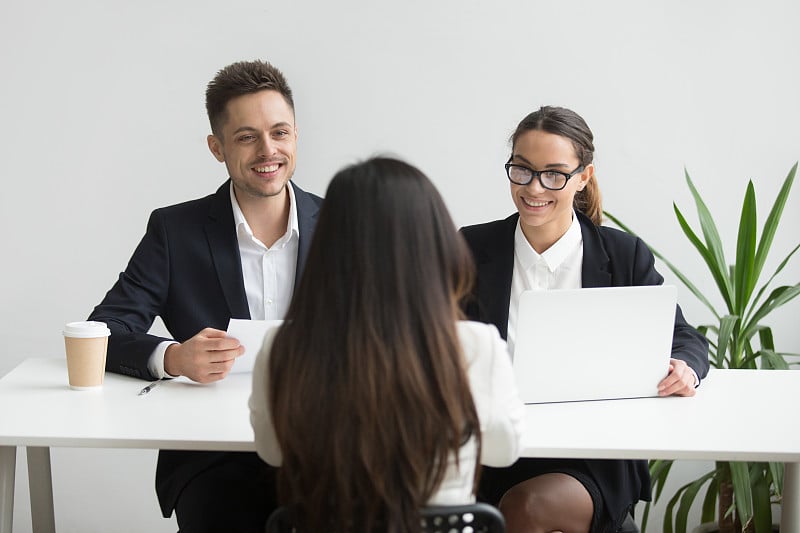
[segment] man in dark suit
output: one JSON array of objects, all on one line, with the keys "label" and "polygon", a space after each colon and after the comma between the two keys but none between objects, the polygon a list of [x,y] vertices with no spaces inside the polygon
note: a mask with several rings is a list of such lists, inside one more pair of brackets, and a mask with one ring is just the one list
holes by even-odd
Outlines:
[{"label": "man in dark suit", "polygon": [[[226,167],[230,178],[212,195],[153,211],[145,233],[125,270],[89,318],[107,323],[111,331],[106,370],[150,380],[181,376],[203,383],[224,379],[244,347],[225,333],[230,318],[282,319],[303,266],[322,199],[290,183],[295,167],[297,133],[292,93],[282,73],[267,62],[237,62],[222,69],[207,87],[206,104],[212,132],[208,137],[209,150]],[[156,489],[163,515],[168,518],[175,509],[180,532],[240,532],[263,531],[265,520],[275,505],[274,470],[259,460],[255,453],[160,451],[156,475]],[[161,317],[173,340],[147,334],[156,316]]]}]

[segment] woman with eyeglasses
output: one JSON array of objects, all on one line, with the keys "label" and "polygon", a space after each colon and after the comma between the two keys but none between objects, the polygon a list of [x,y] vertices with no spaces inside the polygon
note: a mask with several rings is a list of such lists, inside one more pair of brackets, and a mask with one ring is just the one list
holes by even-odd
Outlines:
[{"label": "woman with eyeglasses", "polygon": [[267,463],[280,467],[278,476],[280,500],[295,510],[299,532],[418,532],[420,508],[427,504],[447,505],[473,503],[480,464],[507,466],[519,456],[524,415],[504,343],[493,325],[463,321],[459,301],[469,292],[474,274],[471,256],[435,187],[421,171],[402,161],[383,156],[341,169],[329,184],[305,266],[283,326],[267,333],[254,368],[250,408],[257,452]]},{"label": "woman with eyeglasses", "polygon": [[[601,226],[602,206],[593,163],[593,134],[583,119],[572,110],[556,107],[543,107],[522,119],[511,137],[511,153],[505,168],[517,212],[505,219],[461,229],[476,259],[477,283],[466,308],[468,318],[494,324],[507,341],[512,354],[516,329],[525,326],[518,323],[517,310],[520,295],[524,290],[662,284],[663,278],[654,268],[654,257],[642,240],[620,231]],[[534,459],[522,458],[509,468],[485,468],[479,490],[479,498],[499,506],[506,519],[508,532],[616,532],[639,499],[650,500],[650,482],[647,461]],[[708,370],[707,340],[687,323],[677,307],[669,373],[659,385],[659,395],[691,396]],[[576,334],[580,334],[581,321],[593,319],[576,311],[575,316],[563,318],[574,322]]]}]

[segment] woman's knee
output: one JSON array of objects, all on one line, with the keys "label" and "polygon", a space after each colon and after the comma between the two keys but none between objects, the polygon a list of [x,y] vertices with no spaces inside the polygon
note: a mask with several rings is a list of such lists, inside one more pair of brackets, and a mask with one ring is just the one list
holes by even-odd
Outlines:
[{"label": "woman's knee", "polygon": [[564,531],[589,531],[594,509],[591,497],[584,487],[575,478],[562,474],[547,474],[526,481],[514,486],[505,493],[498,506],[506,519],[508,532]]},{"label": "woman's knee", "polygon": [[530,524],[538,524],[540,517],[551,515],[557,502],[553,501],[553,495],[543,491],[536,484],[524,482],[513,487],[506,492],[501,499],[498,506],[502,513],[506,516],[511,516],[515,518],[515,521],[520,519]]}]

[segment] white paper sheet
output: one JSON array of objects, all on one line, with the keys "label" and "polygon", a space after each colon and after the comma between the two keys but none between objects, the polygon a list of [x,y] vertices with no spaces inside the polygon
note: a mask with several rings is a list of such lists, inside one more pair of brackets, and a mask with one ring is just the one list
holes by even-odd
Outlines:
[{"label": "white paper sheet", "polygon": [[233,373],[241,373],[252,372],[256,357],[261,347],[265,333],[271,328],[280,326],[283,320],[263,320],[231,319],[227,331],[228,336],[238,339],[240,343],[245,349],[244,354],[237,358],[230,372]]}]

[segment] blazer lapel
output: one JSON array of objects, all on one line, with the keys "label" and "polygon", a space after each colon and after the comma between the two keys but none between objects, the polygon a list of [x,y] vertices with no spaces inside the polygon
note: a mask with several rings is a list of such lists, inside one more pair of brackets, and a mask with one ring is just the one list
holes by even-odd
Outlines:
[{"label": "blazer lapel", "polygon": [[586,288],[599,287],[608,287],[611,283],[611,275],[609,271],[609,257],[604,247],[598,231],[593,222],[580,212],[576,211],[581,228],[583,244],[582,287]]},{"label": "blazer lapel", "polygon": [[230,197],[230,180],[227,180],[217,191],[213,198],[209,212],[209,219],[205,226],[210,251],[217,274],[231,317],[249,319],[250,315],[245,292],[240,256],[236,236]]},{"label": "blazer lapel", "polygon": [[481,320],[494,324],[503,339],[507,338],[509,308],[514,256],[514,236],[518,215],[513,215],[504,220],[497,234],[480,249],[475,253],[478,284],[476,288],[477,300],[483,306],[478,311]]},{"label": "blazer lapel", "polygon": [[300,279],[305,264],[319,211],[319,205],[309,193],[307,193],[292,183],[294,191],[298,218],[299,241],[296,267],[295,288],[296,289]]}]

